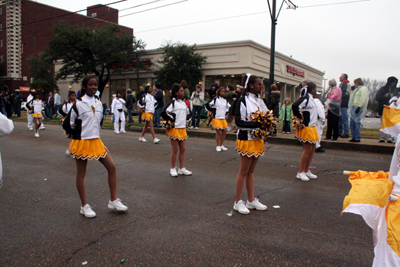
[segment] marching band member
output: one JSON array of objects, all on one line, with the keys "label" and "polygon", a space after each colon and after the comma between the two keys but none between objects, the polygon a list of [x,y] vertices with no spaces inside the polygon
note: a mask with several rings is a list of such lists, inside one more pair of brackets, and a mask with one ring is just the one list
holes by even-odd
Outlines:
[{"label": "marching band member", "polygon": [[316,84],[312,82],[308,82],[305,89],[301,92],[303,93],[299,99],[292,105],[293,114],[299,119],[302,120],[302,124],[305,126],[301,129],[296,129],[296,137],[299,141],[303,143],[304,150],[301,157],[300,166],[299,171],[295,177],[303,181],[308,181],[311,179],[316,179],[317,175],[312,174],[309,168],[311,164],[316,148],[316,144],[319,139],[319,137],[316,126],[318,121],[318,117],[324,118],[325,114],[318,114],[318,109],[314,97],[316,94]]},{"label": "marching band member", "polygon": [[145,112],[142,113],[141,118],[142,121],[145,121],[145,125],[142,132],[141,136],[139,139],[140,142],[146,142],[146,140],[144,137],[148,127],[149,128],[153,138],[154,145],[160,142],[160,139],[156,138],[155,135],[153,124],[153,118],[155,110],[155,106],[157,105],[157,102],[152,94],[151,95],[152,91],[153,90],[151,86],[146,86],[144,91],[144,95],[138,102],[138,106],[141,108],[145,108]]},{"label": "marching band member", "polygon": [[229,150],[222,145],[226,137],[226,135],[228,124],[226,120],[226,116],[229,111],[230,105],[224,97],[226,93],[225,87],[220,87],[216,92],[216,96],[205,105],[208,111],[214,111],[214,117],[212,120],[212,125],[216,132],[216,144],[217,142],[216,151],[218,152],[225,151]]},{"label": "marching band member", "polygon": [[[264,155],[265,152],[263,139],[259,137],[254,138],[250,133],[251,130],[264,127],[263,125],[256,121],[251,121],[250,117],[253,112],[260,111],[268,111],[263,99],[259,97],[261,91],[262,83],[261,79],[254,75],[247,74],[241,84],[245,84],[242,92],[242,96],[236,105],[235,118],[235,122],[238,128],[237,134],[236,149],[237,152],[240,156],[240,169],[236,179],[236,200],[232,208],[242,214],[249,214],[251,209],[262,210],[266,210],[267,206],[260,203],[258,199],[254,197],[254,173],[259,157]],[[242,192],[246,183],[246,187],[248,200],[245,203],[242,199]]]},{"label": "marching band member", "polygon": [[[174,84],[171,91],[173,99],[165,106],[161,114],[162,118],[166,121],[170,121],[172,126],[166,130],[167,135],[170,139],[172,149],[171,154],[171,166],[170,175],[175,177],[179,175],[189,175],[193,174],[184,167],[184,162],[187,136],[186,127],[191,118],[191,113],[189,108],[185,101],[185,94],[184,90],[182,86],[178,84]],[[178,173],[175,167],[178,149],[179,149],[179,168]]]},{"label": "marching band member", "polygon": [[97,90],[98,86],[97,78],[93,76],[88,76],[82,80],[81,98],[78,98],[70,112],[70,126],[73,130],[69,148],[71,157],[75,158],[77,170],[76,180],[76,184],[82,204],[80,213],[86,217],[93,218],[96,214],[89,205],[86,198],[86,193],[84,180],[86,172],[87,162],[94,159],[99,161],[106,167],[108,174],[108,182],[110,191],[111,199],[108,204],[108,208],[119,211],[125,211],[129,208],[122,204],[120,199],[117,196],[117,179],[116,166],[109,152],[100,139],[100,122],[103,116],[103,107],[101,101],[94,96]]},{"label": "marching band member", "polygon": [[[125,134],[126,133],[125,128],[125,117],[124,110],[125,100],[121,98],[121,92],[117,92],[116,96],[117,97],[113,99],[112,104],[112,112],[114,115],[114,132],[117,134],[121,133]],[[121,127],[119,131],[119,128],[119,120],[121,120]]]}]

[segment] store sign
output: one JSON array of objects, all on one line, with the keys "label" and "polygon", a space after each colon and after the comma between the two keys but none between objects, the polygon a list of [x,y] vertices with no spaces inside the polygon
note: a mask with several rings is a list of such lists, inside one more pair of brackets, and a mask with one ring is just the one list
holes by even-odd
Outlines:
[{"label": "store sign", "polygon": [[305,76],[304,72],[301,71],[291,66],[287,65],[287,72],[292,73],[294,77],[296,75],[298,76],[305,77]]},{"label": "store sign", "polygon": [[20,86],[19,89],[21,92],[29,92],[30,88],[31,87]]}]

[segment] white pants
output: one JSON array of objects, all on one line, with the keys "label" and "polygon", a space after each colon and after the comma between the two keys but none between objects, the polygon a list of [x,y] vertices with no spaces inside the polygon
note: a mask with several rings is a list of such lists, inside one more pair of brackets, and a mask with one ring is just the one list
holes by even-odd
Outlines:
[{"label": "white pants", "polygon": [[123,111],[121,112],[120,113],[117,109],[114,113],[114,130],[115,132],[119,132],[119,120],[121,120],[121,126],[120,131],[125,131],[125,115]]},{"label": "white pants", "polygon": [[28,127],[29,128],[33,128],[33,117],[31,113],[27,113]]},{"label": "white pants", "polygon": [[323,132],[324,124],[320,121],[318,121],[318,125],[316,126],[319,137],[319,139],[317,143],[316,144],[316,149],[317,149],[322,146],[320,144]]}]

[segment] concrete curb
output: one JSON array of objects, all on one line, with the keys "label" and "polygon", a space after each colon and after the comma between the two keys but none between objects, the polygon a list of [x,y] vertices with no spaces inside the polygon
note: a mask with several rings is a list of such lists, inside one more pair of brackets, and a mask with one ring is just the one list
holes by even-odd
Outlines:
[{"label": "concrete curb", "polygon": [[[351,139],[342,139],[345,141],[322,141],[321,143],[322,147],[327,149],[346,150],[365,152],[379,153],[388,154],[393,154],[394,146],[390,145],[380,145],[380,143],[374,144],[352,143],[348,141]],[[277,136],[268,138],[268,144],[279,144],[298,145],[302,144],[294,138],[286,137],[281,137]],[[215,132],[207,132],[195,130],[188,130],[188,135],[191,137],[210,138],[215,139]],[[236,140],[236,134],[232,133],[227,133],[226,140]],[[129,130],[141,132],[143,129],[143,127],[137,126],[131,126]],[[166,133],[166,129],[160,128],[154,128],[155,133],[164,134]]]}]

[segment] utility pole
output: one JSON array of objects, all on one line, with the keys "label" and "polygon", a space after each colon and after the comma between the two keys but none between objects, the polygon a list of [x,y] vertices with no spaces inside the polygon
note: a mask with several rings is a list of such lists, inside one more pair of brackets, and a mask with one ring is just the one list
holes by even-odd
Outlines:
[{"label": "utility pole", "polygon": [[283,4],[285,3],[288,5],[288,9],[295,9],[298,7],[289,0],[282,0],[282,2],[278,13],[276,16],[276,0],[272,0],[272,10],[271,8],[270,1],[268,0],[268,5],[270,13],[271,19],[271,35],[270,56],[270,71],[269,82],[268,93],[270,96],[271,92],[271,85],[275,82],[274,78],[275,56],[275,42],[276,30],[277,20],[282,9]]}]

